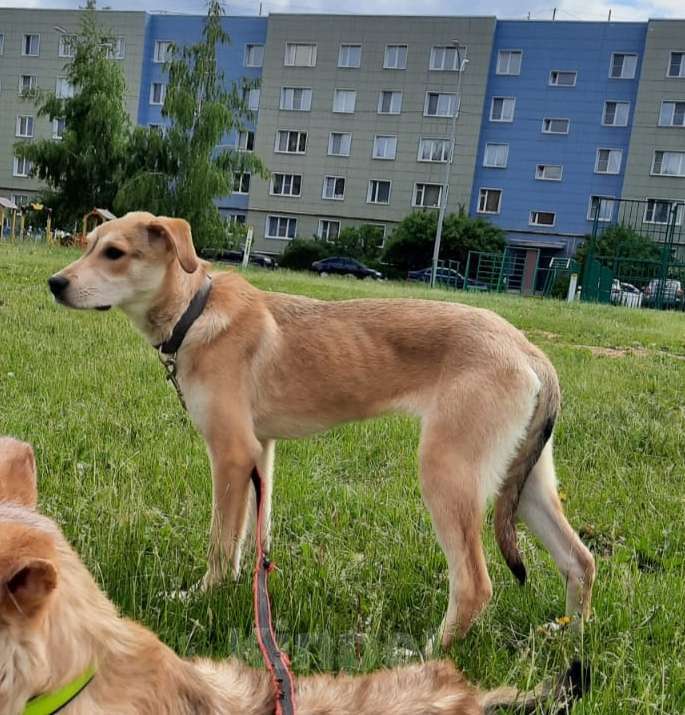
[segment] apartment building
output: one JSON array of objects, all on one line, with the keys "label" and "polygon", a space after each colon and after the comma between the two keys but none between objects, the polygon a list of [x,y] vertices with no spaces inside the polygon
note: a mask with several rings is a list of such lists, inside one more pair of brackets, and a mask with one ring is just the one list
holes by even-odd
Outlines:
[{"label": "apartment building", "polygon": [[[194,44],[202,40],[203,16],[168,15],[155,14],[147,16],[141,86],[137,116],[139,125],[163,128],[167,121],[161,116],[168,80],[164,65],[170,45],[181,46]],[[259,85],[262,69],[267,22],[265,17],[247,17],[230,16],[222,18],[222,26],[230,38],[230,43],[218,48],[217,62],[227,88],[235,86],[244,96],[255,117],[261,102]],[[235,178],[234,189],[232,195],[219,198],[217,203],[223,214],[237,221],[244,222],[246,218],[252,177],[246,174]],[[256,120],[251,119],[245,123],[244,130],[227,137],[219,150],[253,150]]]},{"label": "apartment building", "polygon": [[[449,209],[468,206],[495,24],[495,18],[473,18],[304,15],[269,15],[262,79],[262,92],[254,147],[272,171],[270,181],[252,180],[247,221],[255,227],[255,246],[264,251],[281,252],[285,242],[297,236],[334,238],[344,226],[376,224],[382,236],[414,208],[438,206],[450,151],[451,116],[458,111],[458,135],[450,184]],[[456,104],[462,54],[454,48],[455,40],[468,47],[469,63],[461,82],[461,112]]]},{"label": "apartment building", "polygon": [[[18,206],[27,203],[42,187],[41,181],[30,176],[31,168],[28,163],[15,157],[13,148],[15,143],[24,139],[41,138],[59,138],[63,125],[38,116],[34,103],[23,96],[29,89],[51,90],[66,96],[72,90],[65,78],[65,66],[70,60],[69,36],[77,32],[80,24],[82,12],[66,10],[46,10],[0,9],[0,194],[13,200]],[[145,12],[114,12],[102,11],[97,13],[99,22],[110,30],[114,40],[111,50],[112,60],[121,63],[126,79],[126,106],[133,120],[137,116],[143,55]]]},{"label": "apartment building", "polygon": [[[645,49],[632,129],[631,141],[623,189],[623,196],[645,200],[641,207],[642,221],[658,233],[669,221],[670,211],[674,202],[685,202],[685,20],[651,20],[647,27]],[[680,203],[675,221],[680,228],[683,224],[683,209]]]},{"label": "apartment building", "polygon": [[506,230],[509,243],[522,249],[541,250],[544,255],[573,254],[578,242],[591,231],[594,212],[600,205],[600,220],[610,219],[615,197],[621,196],[641,66],[643,62],[645,23],[614,23],[501,21],[497,25],[478,151],[471,214],[489,219]]}]

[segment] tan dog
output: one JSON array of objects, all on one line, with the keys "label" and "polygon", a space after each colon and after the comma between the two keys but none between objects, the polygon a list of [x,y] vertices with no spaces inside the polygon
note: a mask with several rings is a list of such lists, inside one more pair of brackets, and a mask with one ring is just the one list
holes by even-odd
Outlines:
[{"label": "tan dog", "polygon": [[[565,518],[557,493],[551,437],[560,399],[556,373],[546,356],[517,330],[492,312],[451,303],[411,300],[360,300],[329,302],[257,290],[236,273],[216,273],[205,309],[190,329],[177,354],[178,379],[192,419],[206,440],[212,465],[214,504],[206,587],[219,581],[230,562],[235,577],[239,573],[242,542],[247,528],[251,470],[256,463],[265,481],[265,508],[269,512],[275,439],[309,435],[340,423],[400,411],[421,417],[420,470],[422,493],[449,565],[449,606],[442,627],[442,642],[447,647],[455,634],[462,636],[493,594],[480,537],[487,498],[496,496],[495,531],[504,558],[522,583],[526,574],[516,544],[515,518],[521,517],[551,552],[567,585],[566,613],[589,617],[595,568],[593,558]],[[121,308],[154,346],[166,340],[206,279],[206,265],[197,258],[186,221],[133,212],[92,231],[85,255],[48,281],[58,302],[74,308]]]},{"label": "tan dog", "polygon": [[[68,543],[55,523],[35,511],[36,493],[33,453],[29,445],[7,439],[0,442],[0,715],[20,715],[31,697],[57,693],[91,668],[97,674],[61,712],[73,715],[274,715],[274,697],[269,676],[234,660],[219,662],[204,659],[182,660],[152,633],[134,622],[121,618]],[[557,685],[543,685],[528,693],[507,687],[485,693],[470,685],[451,663],[436,661],[358,677],[324,675],[298,679],[296,695],[299,715],[474,715],[513,705],[530,712],[550,695],[562,700],[579,695],[583,679],[577,663]]]}]

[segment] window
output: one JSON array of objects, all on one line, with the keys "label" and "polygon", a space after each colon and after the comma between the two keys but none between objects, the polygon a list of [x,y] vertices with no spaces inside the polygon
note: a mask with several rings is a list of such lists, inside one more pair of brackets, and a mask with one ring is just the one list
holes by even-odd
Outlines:
[{"label": "window", "polygon": [[246,44],[244,55],[244,66],[249,67],[263,67],[264,48],[264,44]]},{"label": "window", "polygon": [[58,56],[64,58],[71,58],[75,57],[76,48],[75,44],[76,36],[68,34],[61,34],[59,38],[58,51]]},{"label": "window", "polygon": [[442,194],[442,185],[438,184],[416,183],[414,189],[413,206],[427,208],[436,208],[440,206]]},{"label": "window", "polygon": [[684,205],[678,202],[654,199],[648,199],[645,209],[644,220],[645,223],[650,223],[667,224],[673,221],[673,210],[675,209],[676,213],[675,220],[675,225],[682,226],[683,212]]},{"label": "window", "polygon": [[3,55],[4,53],[4,34],[2,33],[0,33],[0,55]]},{"label": "window", "polygon": [[234,194],[248,194],[250,187],[250,180],[251,176],[250,173],[245,172],[245,173],[237,172],[234,174],[233,191]]},{"label": "window", "polygon": [[506,168],[508,161],[509,144],[502,144],[488,143],[485,147],[483,166],[493,168]]},{"label": "window", "polygon": [[374,139],[372,158],[377,159],[394,160],[396,156],[397,140],[397,136],[377,135]]},{"label": "window", "polygon": [[560,165],[555,165],[539,164],[536,166],[535,179],[537,180],[552,181],[561,181],[563,173],[563,167]]},{"label": "window", "polygon": [[480,188],[479,194],[477,213],[494,214],[498,214],[500,211],[502,192],[500,189]]},{"label": "window", "polygon": [[266,229],[265,234],[266,238],[290,240],[295,238],[297,233],[297,219],[290,217],[268,215],[266,221]]},{"label": "window", "polygon": [[335,89],[334,94],[333,107],[332,111],[340,113],[352,113],[355,111],[356,99],[356,90],[340,89]]},{"label": "window", "polygon": [[125,55],[125,37],[117,37],[106,43],[107,51],[107,58],[117,60],[123,59]]},{"label": "window", "polygon": [[604,174],[610,174],[615,175],[620,173],[622,162],[622,150],[618,149],[603,149],[601,148],[597,150],[595,169],[595,173]]},{"label": "window", "polygon": [[150,92],[150,96],[149,103],[152,105],[163,105],[165,99],[166,91],[166,85],[162,83],[158,82],[151,83]]},{"label": "window", "polygon": [[30,115],[18,115],[16,119],[16,137],[31,138],[34,134],[34,118]]},{"label": "window", "polygon": [[389,202],[391,187],[391,182],[388,180],[375,180],[373,179],[369,181],[367,196],[367,203],[384,204],[388,204]]},{"label": "window", "polygon": [[74,87],[69,82],[66,78],[58,78],[56,81],[56,88],[55,93],[58,98],[72,98],[74,95]]},{"label": "window", "polygon": [[65,118],[55,118],[52,122],[52,135],[53,139],[62,139],[64,135],[65,127]]},{"label": "window", "polygon": [[238,132],[238,141],[237,145],[239,150],[244,151],[254,151],[255,136],[254,132],[245,130],[243,130]]},{"label": "window", "polygon": [[404,70],[407,66],[407,55],[408,49],[407,45],[387,45],[385,48],[383,69],[393,69]]},{"label": "window", "polygon": [[560,134],[564,135],[569,133],[570,125],[570,120],[563,118],[543,118],[542,133],[553,134]]},{"label": "window", "polygon": [[171,59],[172,53],[172,41],[157,40],[155,41],[153,61],[155,63],[165,63]]},{"label": "window", "polygon": [[274,151],[278,153],[286,153],[303,154],[306,152],[307,138],[307,132],[303,131],[279,130],[276,136],[276,142]]},{"label": "window", "polygon": [[286,43],[285,58],[284,62],[286,66],[312,67],[316,66],[317,48],[316,44],[292,43]]},{"label": "window", "polygon": [[340,230],[340,221],[325,219],[320,219],[318,225],[317,236],[321,239],[331,242],[338,238]]},{"label": "window", "polygon": [[556,215],[554,212],[538,211],[531,211],[529,215],[529,225],[550,227],[555,225]]},{"label": "window", "polygon": [[338,67],[343,68],[356,68],[360,67],[361,61],[361,45],[357,44],[341,44],[339,50]]},{"label": "window", "polygon": [[655,175],[681,177],[685,177],[685,152],[679,151],[655,151],[653,161],[651,173]]},{"label": "window", "polygon": [[673,78],[685,78],[685,52],[671,52],[670,55],[669,64],[667,72],[667,76]]},{"label": "window", "polygon": [[572,87],[576,85],[577,75],[576,71],[564,71],[554,70],[550,72],[549,83],[550,86],[565,87]]},{"label": "window", "polygon": [[429,69],[433,70],[448,71],[458,71],[460,57],[456,47],[444,46],[438,46],[431,49]]},{"label": "window", "polygon": [[11,194],[11,198],[14,204],[19,207],[24,207],[29,204],[30,198],[28,194]]},{"label": "window", "polygon": [[350,156],[352,134],[348,133],[331,132],[329,136],[328,154],[332,156]]},{"label": "window", "polygon": [[281,90],[280,103],[280,109],[288,111],[310,111],[312,98],[312,90],[308,88],[283,87]]},{"label": "window", "polygon": [[228,221],[230,224],[245,225],[246,221],[246,214],[229,214]]},{"label": "window", "polygon": [[515,109],[515,98],[508,97],[493,97],[492,99],[490,115],[490,120],[494,122],[513,122]]},{"label": "window", "polygon": [[522,59],[522,52],[519,50],[500,50],[498,53],[497,67],[496,72],[499,75],[520,75]]},{"label": "window", "polygon": [[19,80],[19,95],[24,95],[36,89],[37,89],[37,77],[32,75],[20,75]]},{"label": "window", "polygon": [[659,120],[659,126],[666,127],[685,127],[685,101],[666,101],[662,102]]},{"label": "window", "polygon": [[260,97],[260,88],[249,88],[245,87],[243,90],[243,101],[247,106],[250,111],[257,111],[259,107]]},{"label": "window", "polygon": [[23,36],[22,49],[22,56],[39,56],[40,38],[40,34],[26,34]]},{"label": "window", "polygon": [[322,199],[335,200],[343,200],[345,191],[345,178],[336,176],[325,176],[323,182],[322,195]]},{"label": "window", "polygon": [[447,93],[427,92],[426,95],[424,111],[424,116],[445,117],[453,117],[457,109],[457,96],[453,93]]},{"label": "window", "polygon": [[13,175],[16,177],[30,177],[32,170],[32,163],[28,159],[21,157],[16,157],[15,155],[13,166]]},{"label": "window", "polygon": [[637,54],[612,53],[609,77],[616,79],[631,79],[635,78],[637,65]]},{"label": "window", "polygon": [[604,110],[602,123],[606,126],[618,126],[623,127],[628,125],[629,110],[630,104],[627,102],[607,101],[604,106]]},{"label": "window", "polygon": [[301,194],[301,175],[278,173],[273,173],[271,183],[271,194],[280,196],[293,197],[299,197]]},{"label": "window", "polygon": [[600,196],[591,196],[587,218],[589,221],[594,221],[596,216],[598,221],[603,222],[611,222],[614,211],[615,203],[614,199]]},{"label": "window", "polygon": [[435,162],[444,163],[449,160],[451,141],[446,139],[421,138],[419,142],[419,150],[417,160],[424,162]]},{"label": "window", "polygon": [[402,100],[402,92],[400,91],[382,90],[379,95],[378,108],[378,113],[383,114],[398,114],[401,112]]}]

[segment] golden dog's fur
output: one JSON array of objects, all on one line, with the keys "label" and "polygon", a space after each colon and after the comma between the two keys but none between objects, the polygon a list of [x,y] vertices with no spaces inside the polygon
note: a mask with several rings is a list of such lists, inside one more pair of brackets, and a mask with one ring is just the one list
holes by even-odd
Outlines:
[{"label": "golden dog's fur", "polygon": [[[20,715],[30,697],[62,688],[92,666],[98,671],[92,681],[62,712],[66,715],[273,715],[274,699],[269,676],[235,660],[181,659],[146,628],[119,616],[53,521],[35,511],[36,483],[32,449],[27,444],[7,439],[0,441],[0,715]],[[448,662],[429,662],[357,677],[324,675],[297,679],[296,694],[299,715],[476,715],[512,704],[531,710],[550,694],[565,700],[579,684],[567,680],[526,693],[508,687],[488,692],[477,690]]]},{"label": "golden dog's fur", "polygon": [[[589,616],[595,568],[593,558],[565,518],[557,492],[550,439],[560,400],[556,372],[544,354],[508,323],[492,312],[452,303],[411,300],[361,300],[330,302],[260,291],[235,273],[216,273],[206,309],[191,328],[177,355],[178,379],[192,419],[207,443],[212,465],[214,504],[206,587],[221,579],[228,564],[237,578],[248,519],[251,470],[256,463],[265,481],[265,508],[269,515],[275,439],[308,435],[340,423],[398,411],[421,417],[420,469],[422,493],[449,566],[449,606],[441,629],[444,646],[465,633],[492,595],[480,535],[487,498],[495,497],[495,532],[504,558],[522,583],[526,576],[516,544],[515,520],[520,516],[551,552],[567,585],[566,613]],[[197,258],[187,222],[134,212],[99,226],[90,236],[86,254],[51,279],[51,286],[60,303],[77,308],[121,307],[153,345],[165,341],[206,277],[206,264]]]}]

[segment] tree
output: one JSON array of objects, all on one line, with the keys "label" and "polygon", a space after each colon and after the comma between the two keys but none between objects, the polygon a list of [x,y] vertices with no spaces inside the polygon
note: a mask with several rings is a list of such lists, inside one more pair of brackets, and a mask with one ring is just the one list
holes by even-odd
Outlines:
[{"label": "tree", "polygon": [[[660,259],[662,247],[647,236],[644,236],[628,226],[620,225],[612,225],[607,228],[597,235],[593,252],[594,258],[629,258],[639,260],[650,260],[655,261]],[[576,250],[576,258],[580,264],[584,265],[591,244],[591,236],[587,235],[584,243]]]},{"label": "tree", "polygon": [[[417,211],[410,214],[397,225],[383,253],[384,262],[392,264],[400,275],[410,270],[424,268],[431,265],[437,224],[437,213],[433,211]],[[447,215],[444,220],[440,259],[458,261],[464,269],[469,251],[502,252],[506,244],[504,233],[500,228],[483,219],[473,219],[460,212]]]},{"label": "tree", "polygon": [[240,87],[225,88],[223,73],[217,69],[217,48],[231,41],[221,25],[223,11],[220,0],[210,0],[201,42],[191,46],[173,47],[167,66],[169,79],[162,114],[170,123],[163,133],[138,127],[132,135],[130,159],[125,171],[127,178],[116,198],[115,209],[122,212],[143,206],[154,213],[165,213],[184,218],[190,222],[198,247],[223,246],[226,242],[225,224],[215,203],[216,199],[232,192],[236,173],[248,172],[267,175],[262,162],[251,153],[216,148],[226,136],[243,128],[245,120],[251,116],[242,95],[242,89],[253,86],[246,82]]},{"label": "tree", "polygon": [[69,40],[74,50],[74,59],[64,67],[66,78],[73,91],[73,97],[61,97],[56,94],[38,91],[27,93],[26,98],[37,103],[37,115],[52,120],[65,120],[62,140],[41,139],[15,144],[15,154],[33,162],[33,174],[48,184],[48,189],[42,196],[43,203],[52,208],[57,225],[70,225],[95,207],[111,208],[117,191],[130,127],[125,105],[125,80],[120,64],[109,59],[114,38],[98,24],[93,9],[84,10],[79,33]]},{"label": "tree", "polygon": [[372,224],[363,224],[361,225],[342,229],[337,237],[331,243],[333,254],[355,258],[365,263],[372,264],[378,263],[382,252],[383,236],[383,228]]},{"label": "tree", "polygon": [[296,270],[308,270],[313,262],[334,255],[333,244],[329,243],[318,238],[311,239],[295,238],[287,243],[279,263],[281,267]]}]

